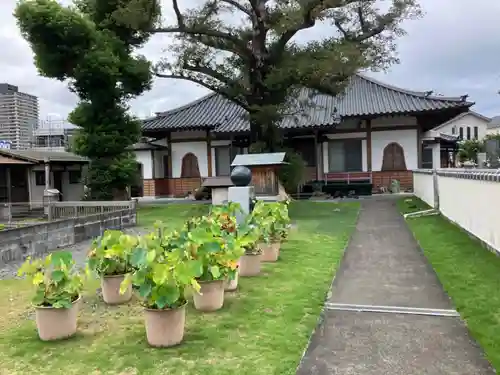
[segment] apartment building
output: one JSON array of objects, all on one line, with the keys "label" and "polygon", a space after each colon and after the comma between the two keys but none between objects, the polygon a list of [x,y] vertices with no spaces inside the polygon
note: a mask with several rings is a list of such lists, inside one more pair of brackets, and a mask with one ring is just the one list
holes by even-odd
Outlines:
[{"label": "apartment building", "polygon": [[26,93],[20,92],[17,86],[12,85],[5,83],[0,83],[0,142],[9,143],[11,149],[27,149],[31,147],[33,139],[33,130],[38,121],[39,112],[38,105],[38,97]]},{"label": "apartment building", "polygon": [[42,151],[66,151],[70,143],[70,139],[74,134],[78,127],[65,120],[60,120],[50,119],[38,122],[37,126],[33,131],[33,142],[32,149]]}]

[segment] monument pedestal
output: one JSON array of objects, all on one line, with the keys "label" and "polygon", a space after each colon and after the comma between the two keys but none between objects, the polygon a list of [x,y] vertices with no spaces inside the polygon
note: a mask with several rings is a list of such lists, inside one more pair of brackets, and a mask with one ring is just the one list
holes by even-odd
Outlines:
[{"label": "monument pedestal", "polygon": [[230,202],[239,203],[243,212],[236,214],[236,218],[238,223],[242,223],[251,210],[251,201],[255,198],[254,190],[254,186],[236,186],[228,188],[228,201]]}]

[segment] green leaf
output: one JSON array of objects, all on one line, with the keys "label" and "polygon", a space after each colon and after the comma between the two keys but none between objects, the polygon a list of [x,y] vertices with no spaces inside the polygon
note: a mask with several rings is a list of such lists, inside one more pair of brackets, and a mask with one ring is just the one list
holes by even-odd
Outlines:
[{"label": "green leaf", "polygon": [[62,264],[68,267],[70,267],[73,261],[72,254],[71,252],[67,251],[59,251],[51,254],[51,262],[53,266],[58,267]]},{"label": "green leaf", "polygon": [[189,266],[191,273],[194,278],[200,277],[203,273],[203,262],[200,260],[194,260],[189,262]]},{"label": "green leaf", "polygon": [[141,298],[146,298],[150,295],[152,290],[152,286],[150,282],[148,281],[145,282],[145,283],[141,285],[138,292]]},{"label": "green leaf", "polygon": [[180,289],[174,285],[164,285],[159,289],[158,293],[158,297],[156,301],[156,305],[161,309],[165,308],[167,306],[171,306],[175,304],[179,299],[181,295],[180,293]]},{"label": "green leaf", "polygon": [[156,250],[153,249],[153,250],[148,251],[147,254],[147,261],[148,263],[152,263],[155,260],[156,256]]},{"label": "green leaf", "polygon": [[61,281],[65,278],[66,275],[64,271],[58,270],[56,270],[52,272],[51,276],[52,280],[56,282],[57,283]]},{"label": "green leaf", "polygon": [[41,305],[44,303],[45,299],[45,290],[42,288],[38,288],[40,289],[37,289],[32,299],[32,303],[37,306]]},{"label": "green leaf", "polygon": [[133,252],[131,258],[131,264],[135,267],[142,267],[146,265],[147,263],[147,250],[142,248],[136,248]]},{"label": "green leaf", "polygon": [[210,241],[212,242],[207,242],[202,244],[201,247],[202,251],[211,252],[218,252],[221,250],[221,246],[219,242],[215,241]]},{"label": "green leaf", "polygon": [[214,265],[210,267],[210,271],[212,275],[213,279],[217,279],[220,278],[221,275],[219,267],[216,265]]}]

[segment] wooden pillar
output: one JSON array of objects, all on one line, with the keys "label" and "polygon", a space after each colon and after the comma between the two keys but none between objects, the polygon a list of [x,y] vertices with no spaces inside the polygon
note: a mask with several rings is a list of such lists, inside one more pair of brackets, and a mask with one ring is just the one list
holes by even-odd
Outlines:
[{"label": "wooden pillar", "polygon": [[422,119],[419,117],[417,117],[416,141],[418,143],[416,144],[417,150],[417,168],[422,168],[422,152],[423,144],[421,138],[421,125]]},{"label": "wooden pillar", "polygon": [[6,171],[5,170],[6,174],[7,194],[7,201],[8,203],[12,203],[12,191],[11,174],[11,170],[10,166],[7,166]]},{"label": "wooden pillar", "polygon": [[230,136],[230,165],[233,161],[235,156],[234,147],[234,136],[232,133]]},{"label": "wooden pillar", "polygon": [[369,118],[366,123],[366,130],[367,136],[366,140],[367,158],[367,166],[368,172],[372,172],[372,132],[371,121]]},{"label": "wooden pillar", "polygon": [[206,132],[206,136],[207,142],[206,140],[207,148],[207,159],[208,173],[208,177],[212,177],[213,176],[212,165],[212,156],[211,137],[210,130],[207,130]]},{"label": "wooden pillar", "polygon": [[316,172],[316,180],[319,180],[318,181],[323,179],[322,150],[321,144],[317,141],[319,137],[317,129],[314,132],[314,148],[315,152]]},{"label": "wooden pillar", "polygon": [[168,133],[166,139],[167,139],[168,153],[167,162],[169,163],[167,164],[168,174],[166,177],[172,178],[171,177],[173,176],[172,165],[172,150],[171,133]]},{"label": "wooden pillar", "polygon": [[152,174],[152,178],[154,181],[156,174],[156,165],[155,154],[154,150],[151,150],[150,152],[151,158]]}]

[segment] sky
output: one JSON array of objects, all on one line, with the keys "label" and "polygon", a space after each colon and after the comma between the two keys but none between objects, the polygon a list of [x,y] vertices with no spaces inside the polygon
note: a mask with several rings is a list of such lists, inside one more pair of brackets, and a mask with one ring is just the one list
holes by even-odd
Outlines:
[{"label": "sky", "polygon": [[[458,96],[469,94],[469,99],[477,104],[472,108],[485,116],[500,115],[500,21],[500,1],[494,0],[419,0],[425,13],[422,19],[405,22],[403,26],[408,33],[397,42],[400,64],[392,66],[388,71],[373,74],[377,79],[406,89],[424,91],[430,90],[446,96]],[[39,97],[40,119],[64,119],[77,103],[77,97],[69,91],[65,83],[39,76],[33,62],[33,55],[27,42],[21,37],[12,13],[17,0],[0,0],[0,81],[19,86],[19,90]],[[131,111],[141,118],[185,104],[206,94],[207,90],[191,82],[166,79],[156,79],[152,90],[131,102]],[[154,62],[164,55],[163,50],[169,41],[165,36],[156,36],[140,51]],[[298,36],[305,39],[321,37],[325,30],[320,27]],[[203,0],[183,0],[182,2],[196,4]],[[167,7],[170,1],[163,0]],[[62,0],[64,4],[71,0]]]}]

